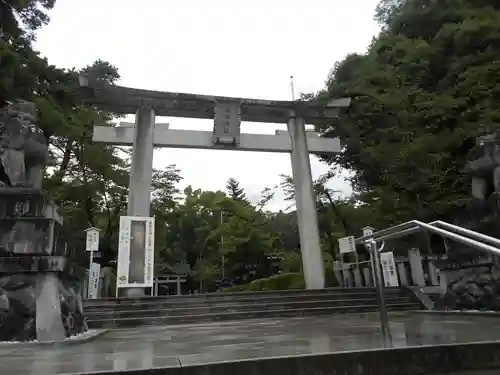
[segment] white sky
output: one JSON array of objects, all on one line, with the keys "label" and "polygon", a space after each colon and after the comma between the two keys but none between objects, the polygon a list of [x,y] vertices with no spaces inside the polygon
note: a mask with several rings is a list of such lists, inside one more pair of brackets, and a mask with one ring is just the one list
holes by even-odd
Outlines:
[{"label": "white sky", "polygon": [[[289,76],[294,75],[296,93],[317,91],[322,88],[329,72],[335,62],[351,52],[364,52],[372,38],[379,30],[372,18],[377,0],[140,0],[57,0],[49,25],[38,33],[37,47],[50,63],[62,68],[81,68],[97,59],[108,61],[117,67],[122,77],[121,85],[146,89],[205,94],[284,100],[291,99]],[[279,174],[291,174],[290,156],[286,154],[222,151],[163,149],[155,153],[154,167],[160,168],[169,164],[176,164],[184,178],[182,186],[189,185],[206,190],[224,189],[227,179],[233,177],[238,180],[250,199],[257,200],[263,187],[280,184]],[[157,122],[170,122],[171,128],[212,130],[212,121],[171,118],[157,118]],[[272,134],[277,129],[286,129],[286,124],[242,123],[242,132]],[[311,156],[313,179],[326,172],[328,166]],[[340,176],[330,182],[329,187],[350,194],[349,185]],[[288,206],[278,194],[267,209],[277,210]]]}]

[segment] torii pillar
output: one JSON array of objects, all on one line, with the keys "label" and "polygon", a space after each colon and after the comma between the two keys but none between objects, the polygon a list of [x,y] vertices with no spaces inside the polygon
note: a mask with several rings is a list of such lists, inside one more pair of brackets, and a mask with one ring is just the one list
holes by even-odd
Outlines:
[{"label": "torii pillar", "polygon": [[[153,108],[147,107],[140,107],[136,113],[135,128],[132,152],[128,202],[127,211],[127,216],[150,217],[151,196],[153,163],[153,142],[155,123],[155,112]],[[144,269],[144,257],[145,249],[137,248],[131,242],[130,253],[129,278],[139,280],[143,277]],[[125,297],[139,297],[144,295],[144,288],[132,288],[125,288]],[[134,232],[142,230],[139,228],[131,227],[131,236],[140,235],[140,233],[134,234]]]},{"label": "torii pillar", "polygon": [[323,289],[325,286],[324,262],[320,246],[320,240],[317,213],[316,200],[313,189],[313,183],[311,171],[306,129],[304,119],[296,116],[292,114],[287,125],[291,140],[292,147],[291,154],[292,173],[295,191],[296,207],[303,267],[305,282],[307,289]]}]

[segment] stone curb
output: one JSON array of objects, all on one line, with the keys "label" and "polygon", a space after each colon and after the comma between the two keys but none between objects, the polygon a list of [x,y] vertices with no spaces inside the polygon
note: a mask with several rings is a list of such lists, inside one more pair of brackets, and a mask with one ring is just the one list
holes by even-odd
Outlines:
[{"label": "stone curb", "polygon": [[24,342],[0,342],[0,349],[17,348],[22,347],[20,348],[41,347],[39,346],[51,347],[71,345],[86,343],[94,340],[100,337],[109,331],[108,329],[92,329],[86,333],[75,338],[66,339],[62,341],[58,341],[40,342],[36,341]]},{"label": "stone curb", "polygon": [[[470,343],[385,349],[378,349],[331,353],[239,360],[200,364],[183,364],[181,360],[178,367],[160,367],[144,369],[134,369],[117,373],[133,375],[255,375],[293,374],[298,375],[312,374],[319,375],[331,375],[335,374],[352,375],[366,374],[375,375],[402,375],[450,373],[472,370],[476,373],[482,370],[496,370],[495,373],[500,373],[500,342],[476,342]],[[102,371],[94,374],[105,375],[116,375],[117,371]]]},{"label": "stone curb", "polygon": [[415,310],[413,311],[408,311],[408,313],[412,314],[445,315],[472,316],[476,316],[496,318],[500,318],[500,313],[495,311],[463,311],[453,310],[449,311],[429,310]]}]

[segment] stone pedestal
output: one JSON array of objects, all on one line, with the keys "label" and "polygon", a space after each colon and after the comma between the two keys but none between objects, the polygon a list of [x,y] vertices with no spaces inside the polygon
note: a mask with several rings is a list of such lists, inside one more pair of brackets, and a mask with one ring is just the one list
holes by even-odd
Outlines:
[{"label": "stone pedestal", "polygon": [[59,341],[72,335],[85,332],[87,328],[83,313],[81,298],[77,288],[77,277],[83,274],[83,269],[78,268],[68,259],[65,245],[59,236],[62,220],[56,207],[37,189],[21,188],[0,188],[0,214],[3,219],[0,228],[0,341]]},{"label": "stone pedestal", "polygon": [[426,285],[425,280],[424,272],[422,263],[422,259],[419,248],[409,249],[408,255],[412,277],[413,285],[423,287]]}]

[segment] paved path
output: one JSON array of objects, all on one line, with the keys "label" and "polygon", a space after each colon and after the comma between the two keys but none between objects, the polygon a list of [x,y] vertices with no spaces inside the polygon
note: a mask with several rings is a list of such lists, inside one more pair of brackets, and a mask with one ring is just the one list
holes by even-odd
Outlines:
[{"label": "paved path", "polygon": [[329,317],[315,317],[257,320],[170,327],[161,326],[111,331],[94,341],[82,344],[59,347],[34,347],[26,348],[0,345],[0,374],[33,375],[88,373],[100,371],[142,369],[157,367],[175,367],[243,359],[318,353],[325,353],[391,347],[401,347],[444,344],[457,342],[500,341],[500,318],[412,315],[392,314],[391,319],[392,343],[384,342],[380,334],[377,314],[357,315],[341,315]]}]

